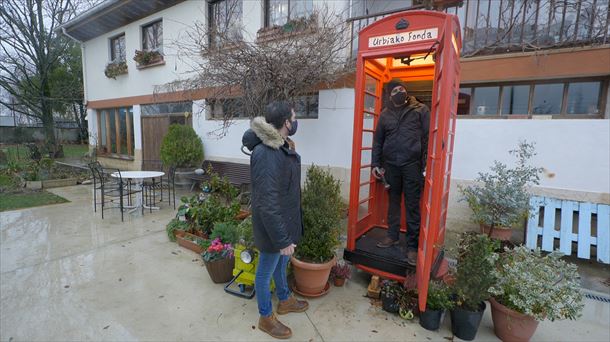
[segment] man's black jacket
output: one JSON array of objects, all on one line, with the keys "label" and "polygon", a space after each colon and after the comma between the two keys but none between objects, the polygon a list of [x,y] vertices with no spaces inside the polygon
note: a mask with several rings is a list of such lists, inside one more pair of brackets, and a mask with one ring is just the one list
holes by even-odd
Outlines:
[{"label": "man's black jacket", "polygon": [[385,164],[389,164],[395,166],[402,166],[416,162],[420,163],[422,170],[425,170],[428,144],[428,139],[430,115],[428,107],[424,104],[420,102],[414,97],[410,95],[405,106],[397,107],[391,103],[382,111],[374,134],[372,150],[372,167],[381,167]]},{"label": "man's black jacket", "polygon": [[297,153],[289,148],[287,144],[276,129],[261,117],[256,117],[251,124],[251,129],[245,132],[242,139],[242,144],[252,151],[250,163],[251,167],[251,182],[252,215],[255,245],[261,252],[275,253],[293,243],[297,244],[302,236],[303,230],[300,183],[301,168],[300,157]]}]

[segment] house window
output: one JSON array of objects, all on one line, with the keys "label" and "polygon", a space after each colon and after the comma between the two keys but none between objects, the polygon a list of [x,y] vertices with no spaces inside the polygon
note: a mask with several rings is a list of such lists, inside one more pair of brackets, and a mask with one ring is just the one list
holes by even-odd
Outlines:
[{"label": "house window", "polygon": [[602,100],[610,82],[607,78],[599,81],[576,81],[561,83],[531,82],[524,84],[506,84],[478,86],[473,87],[467,86],[461,87],[458,99],[458,115],[471,115],[475,116],[504,115],[602,115],[605,106]]},{"label": "house window", "polygon": [[497,87],[481,87],[475,88],[473,110],[475,115],[493,115],[498,114],[499,90],[501,88]]},{"label": "house window", "polygon": [[207,99],[208,113],[208,119],[229,119],[246,118],[248,117],[243,108],[241,99],[233,98],[226,99]]},{"label": "house window", "polygon": [[193,104],[192,101],[185,101],[183,102],[171,102],[163,103],[145,104],[141,105],[141,115],[149,115],[172,114],[179,114],[192,113]]},{"label": "house window", "polygon": [[294,103],[294,107],[296,118],[302,118],[300,119],[311,118],[318,118],[319,96],[318,92],[315,94],[310,94],[299,97],[295,99]]},{"label": "house window", "polygon": [[313,0],[265,0],[265,27],[281,26],[294,19],[304,17],[309,17],[313,12]]},{"label": "house window", "polygon": [[132,107],[121,107],[119,108],[113,108],[98,110],[98,140],[97,138],[98,151],[103,154],[108,154],[133,157],[134,153],[133,120],[133,116]]},{"label": "house window", "polygon": [[142,27],[142,46],[143,50],[147,51],[151,51],[153,50],[158,51],[162,51],[162,40],[163,32],[162,21],[160,20],[147,25]]},{"label": "house window", "polygon": [[457,114],[460,115],[466,115],[470,114],[470,110],[471,100],[472,89],[470,88],[460,88],[460,91],[458,97],[458,101]]},{"label": "house window", "polygon": [[577,82],[568,84],[567,105],[566,114],[600,114],[600,96],[601,86],[600,82]]},{"label": "house window", "polygon": [[557,114],[561,113],[562,100],[564,84],[560,83],[556,84],[539,84],[534,86],[534,95],[531,114],[543,114],[541,115]]},{"label": "house window", "polygon": [[220,1],[210,2],[208,6],[208,16],[209,30],[211,33],[209,36],[209,44],[218,44],[221,40],[220,36],[224,36],[225,39],[236,40],[238,41],[242,39],[242,26],[243,0],[218,0]]},{"label": "house window", "polygon": [[501,114],[527,114],[528,110],[530,87],[529,85],[520,85],[510,86],[503,86],[502,105]]},{"label": "house window", "polygon": [[124,33],[120,35],[110,39],[110,56],[111,62],[115,63],[120,62],[126,62],[125,35]]}]

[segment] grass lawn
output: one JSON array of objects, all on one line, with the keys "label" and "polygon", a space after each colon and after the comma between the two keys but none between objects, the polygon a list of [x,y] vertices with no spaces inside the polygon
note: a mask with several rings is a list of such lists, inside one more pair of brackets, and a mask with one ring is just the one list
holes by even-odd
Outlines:
[{"label": "grass lawn", "polygon": [[[29,159],[29,150],[25,145],[21,144],[22,145],[7,145],[1,148],[7,154],[10,159]],[[83,156],[89,149],[88,144],[64,144],[63,149],[65,158],[79,158]]]},{"label": "grass lawn", "polygon": [[42,191],[40,192],[16,193],[17,194],[4,193],[0,193],[0,212],[10,210],[20,209],[52,204],[65,203],[69,201],[64,198],[46,191]]}]

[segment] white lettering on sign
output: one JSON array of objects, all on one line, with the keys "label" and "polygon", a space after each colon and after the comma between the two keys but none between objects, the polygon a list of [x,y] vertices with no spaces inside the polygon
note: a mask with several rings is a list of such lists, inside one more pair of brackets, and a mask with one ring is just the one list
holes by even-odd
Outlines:
[{"label": "white lettering on sign", "polygon": [[438,34],[438,28],[430,28],[421,30],[405,32],[395,34],[373,37],[369,38],[369,48],[374,47],[390,46],[393,45],[408,43],[433,39],[436,39]]}]

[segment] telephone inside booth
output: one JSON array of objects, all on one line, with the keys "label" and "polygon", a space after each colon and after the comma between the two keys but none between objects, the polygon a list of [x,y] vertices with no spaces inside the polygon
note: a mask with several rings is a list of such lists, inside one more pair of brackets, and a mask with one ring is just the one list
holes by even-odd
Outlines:
[{"label": "telephone inside booth", "polygon": [[[459,55],[461,44],[459,22],[456,16],[433,11],[407,11],[388,16],[368,26],[359,33],[359,41],[356,72],[354,124],[347,246],[343,256],[360,269],[383,278],[404,281],[408,274],[416,278],[420,310],[425,311],[428,286],[431,274],[437,274],[443,261],[444,238],[450,180],[460,74]],[[384,85],[395,77],[407,83],[407,93],[427,105],[430,110],[430,124],[426,170],[420,203],[421,219],[417,263],[415,269],[406,263],[405,236],[406,226],[404,202],[402,207],[400,245],[389,248],[379,248],[375,245],[386,235],[387,224],[388,194],[384,183],[375,178],[371,171],[371,160],[373,136],[380,114],[390,97],[384,91]]]}]

